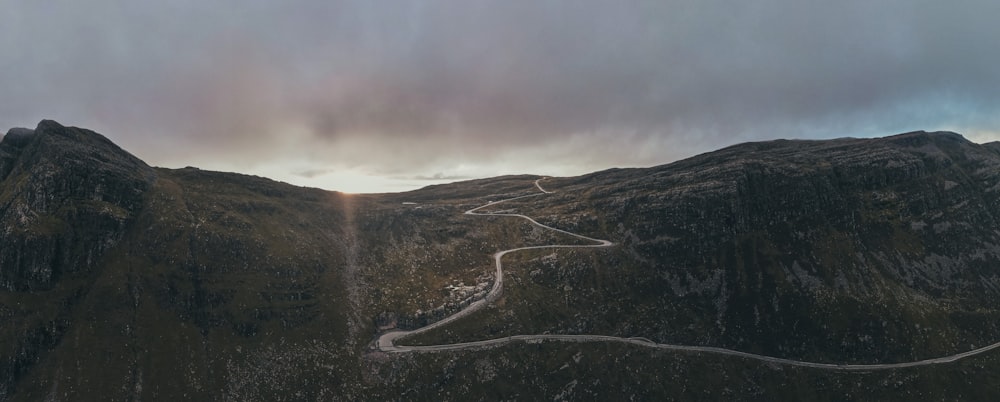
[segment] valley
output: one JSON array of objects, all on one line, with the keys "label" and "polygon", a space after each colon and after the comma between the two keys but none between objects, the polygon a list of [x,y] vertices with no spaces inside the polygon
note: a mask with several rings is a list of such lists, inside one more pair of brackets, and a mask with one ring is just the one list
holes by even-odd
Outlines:
[{"label": "valley", "polygon": [[954,133],[907,133],[883,138],[745,143],[658,167],[607,170],[576,177],[505,176],[438,185],[404,193],[348,194],[293,186],[259,177],[201,170],[153,168],[93,131],[43,121],[33,130],[11,130],[0,143],[0,365],[0,400],[176,399],[201,400],[727,399],[731,400],[794,399],[834,400],[991,399],[997,397],[1000,327],[1000,145],[975,144]]}]

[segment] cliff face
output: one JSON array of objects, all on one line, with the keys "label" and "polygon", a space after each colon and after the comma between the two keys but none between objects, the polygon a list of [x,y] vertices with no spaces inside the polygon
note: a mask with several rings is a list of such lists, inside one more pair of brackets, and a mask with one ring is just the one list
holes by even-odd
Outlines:
[{"label": "cliff face", "polygon": [[[846,374],[794,369],[742,360],[604,344],[512,344],[492,349],[421,355],[383,355],[368,348],[380,329],[423,326],[472,302],[491,286],[494,252],[515,247],[580,241],[509,218],[461,215],[465,209],[534,192],[536,176],[512,176],[441,185],[401,194],[353,195],[301,188],[257,177],[197,170],[151,168],[95,132],[44,121],[33,130],[12,129],[0,143],[0,400],[163,399],[173,400],[428,399],[619,399],[824,399],[851,395],[865,399],[949,399],[960,394],[995,400],[1000,357],[988,355],[946,366],[882,374]],[[616,242],[615,248],[524,251],[506,255],[504,296],[489,308],[412,341],[444,344],[521,334],[597,334],[647,338],[656,342],[723,347],[780,357],[835,363],[898,362],[955,354],[1000,339],[1000,145],[974,144],[956,134],[915,132],[885,138],[748,143],[649,169],[618,169],[541,182],[551,193],[484,209],[523,213],[551,226]]]},{"label": "cliff face", "polygon": [[[127,227],[143,204],[143,198],[155,179],[154,171],[144,163],[116,146],[99,134],[83,129],[64,127],[52,121],[43,121],[33,130],[11,129],[0,143],[0,318],[4,323],[0,336],[5,358],[0,361],[0,400],[9,393],[18,379],[36,362],[44,351],[57,345],[72,323],[72,309],[88,288],[75,283],[99,271],[107,253],[121,241]],[[68,283],[59,284],[63,277],[76,277]]]},{"label": "cliff face", "polygon": [[98,134],[88,130],[64,127],[53,121],[42,121],[35,130],[13,129],[5,136],[0,146],[0,228],[4,240],[0,244],[0,289],[24,291],[51,288],[63,273],[91,270],[104,253],[120,240],[124,228],[142,204],[144,194],[149,188],[155,176],[151,168]]}]

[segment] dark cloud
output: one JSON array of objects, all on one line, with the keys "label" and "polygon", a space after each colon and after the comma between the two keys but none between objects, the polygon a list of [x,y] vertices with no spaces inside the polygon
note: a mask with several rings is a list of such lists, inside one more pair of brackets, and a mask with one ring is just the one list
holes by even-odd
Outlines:
[{"label": "dark cloud", "polygon": [[521,2],[487,1],[262,1],[219,2],[13,1],[0,18],[0,122],[24,126],[46,117],[104,132],[151,163],[246,170],[265,175],[273,168],[312,180],[333,169],[387,177],[430,177],[442,171],[441,179],[505,173],[576,173],[618,165],[654,165],[740,141],[781,137],[829,137],[881,135],[917,129],[952,129],[991,139],[998,128],[1000,29],[991,19],[1000,13],[1000,3],[986,0],[949,4],[920,0],[821,2],[775,1],[650,1],[616,2],[590,0]]},{"label": "dark cloud", "polygon": [[307,169],[305,170],[301,170],[292,172],[293,175],[305,178],[310,179],[323,176],[335,171],[332,169]]},{"label": "dark cloud", "polygon": [[399,179],[407,180],[430,181],[454,181],[470,179],[472,178],[471,176],[453,175],[444,174],[439,172],[429,176],[421,175],[402,177]]}]

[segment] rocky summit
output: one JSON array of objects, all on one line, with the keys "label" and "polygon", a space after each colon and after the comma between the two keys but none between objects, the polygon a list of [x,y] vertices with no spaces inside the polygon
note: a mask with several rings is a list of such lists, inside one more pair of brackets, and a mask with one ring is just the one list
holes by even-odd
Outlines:
[{"label": "rocky summit", "polygon": [[[975,144],[952,132],[916,132],[875,139],[785,140],[742,144],[654,168],[609,170],[576,177],[507,176],[439,185],[404,193],[355,195],[305,188],[241,174],[151,167],[93,131],[42,120],[35,129],[10,129],[0,146],[0,400],[838,400],[997,400],[1000,396],[1000,352],[992,349],[1000,340],[1000,143]],[[606,239],[612,246],[582,247]],[[410,330],[404,338],[385,335]]]}]

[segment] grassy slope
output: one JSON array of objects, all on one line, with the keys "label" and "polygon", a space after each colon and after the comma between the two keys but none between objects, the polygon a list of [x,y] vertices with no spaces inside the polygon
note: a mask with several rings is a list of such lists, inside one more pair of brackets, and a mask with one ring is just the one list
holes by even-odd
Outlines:
[{"label": "grassy slope", "polygon": [[[357,353],[358,334],[372,331],[353,312],[345,285],[344,250],[340,247],[343,227],[342,195],[298,188],[251,177],[202,172],[195,170],[163,171],[130,231],[91,277],[79,278],[84,294],[72,309],[70,329],[22,383],[16,397],[31,401],[50,394],[76,400],[101,395],[106,398],[213,399],[265,396],[268,386],[301,386],[313,392],[334,389],[355,374],[341,366],[289,367],[282,359],[296,357],[304,362],[338,360]],[[72,289],[76,282],[66,281],[59,286]],[[324,377],[322,387],[315,383]]]}]

